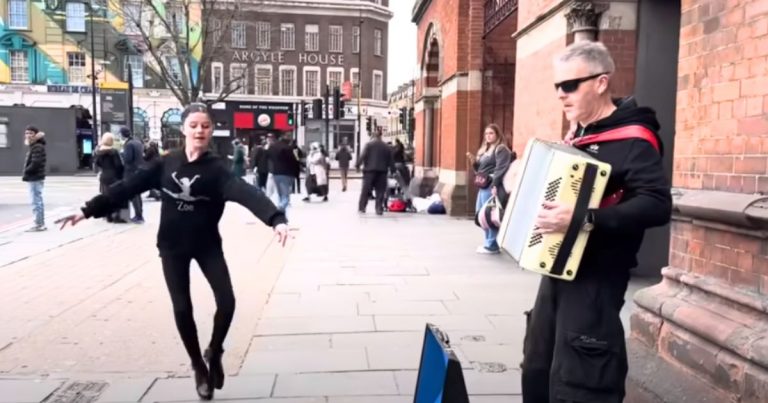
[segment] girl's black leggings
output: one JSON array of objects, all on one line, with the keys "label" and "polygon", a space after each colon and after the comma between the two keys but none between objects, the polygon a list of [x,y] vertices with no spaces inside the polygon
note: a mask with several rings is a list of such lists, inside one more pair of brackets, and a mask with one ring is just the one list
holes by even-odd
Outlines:
[{"label": "girl's black leggings", "polygon": [[192,253],[161,253],[162,263],[164,275],[173,306],[175,321],[183,343],[193,365],[200,365],[204,363],[201,352],[196,326],[193,315],[193,309],[190,292],[190,264],[192,259],[196,260],[213,291],[217,307],[211,340],[209,345],[212,350],[217,351],[222,349],[224,340],[227,334],[234,314],[235,300],[227,265],[221,247],[202,248]]}]

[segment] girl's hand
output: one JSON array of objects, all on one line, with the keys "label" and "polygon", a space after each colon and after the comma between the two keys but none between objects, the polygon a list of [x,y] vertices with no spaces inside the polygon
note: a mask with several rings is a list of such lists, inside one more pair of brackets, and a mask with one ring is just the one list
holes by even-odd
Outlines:
[{"label": "girl's hand", "polygon": [[290,228],[285,224],[280,224],[274,227],[274,232],[277,237],[278,237],[278,241],[283,247],[285,246],[288,239],[289,235]]},{"label": "girl's hand", "polygon": [[72,226],[74,226],[81,221],[85,219],[85,216],[81,213],[79,214],[73,214],[55,221],[55,224],[61,224],[60,230],[63,230],[67,223],[71,223]]}]

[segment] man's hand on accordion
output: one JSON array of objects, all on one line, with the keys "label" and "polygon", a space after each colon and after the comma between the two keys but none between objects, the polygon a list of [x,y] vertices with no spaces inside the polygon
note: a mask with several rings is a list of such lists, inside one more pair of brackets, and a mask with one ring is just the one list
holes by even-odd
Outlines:
[{"label": "man's hand on accordion", "polygon": [[549,202],[545,201],[542,208],[537,217],[536,225],[538,228],[535,233],[545,234],[550,233],[565,233],[570,225],[573,215],[573,208],[570,206],[555,202]]}]

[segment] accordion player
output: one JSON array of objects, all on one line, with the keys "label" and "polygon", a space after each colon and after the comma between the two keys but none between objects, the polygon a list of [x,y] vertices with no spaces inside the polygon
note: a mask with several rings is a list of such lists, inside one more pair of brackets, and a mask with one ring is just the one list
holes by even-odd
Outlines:
[{"label": "accordion player", "polygon": [[[576,276],[589,235],[582,225],[588,209],[597,208],[601,203],[611,171],[611,166],[592,157],[585,152],[568,145],[531,138],[527,144],[515,183],[510,190],[510,196],[498,237],[500,247],[516,261],[521,268],[541,274],[569,281],[573,280]],[[537,215],[544,201],[571,204],[574,208],[573,220],[565,233],[537,234],[535,223]]]}]

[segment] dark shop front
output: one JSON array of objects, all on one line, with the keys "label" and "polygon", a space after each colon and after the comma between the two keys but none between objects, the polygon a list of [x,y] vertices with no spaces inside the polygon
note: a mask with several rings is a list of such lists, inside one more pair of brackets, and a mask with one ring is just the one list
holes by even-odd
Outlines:
[{"label": "dark shop front", "polygon": [[294,111],[295,105],[291,103],[275,103],[232,101],[227,101],[212,105],[212,113],[215,122],[213,148],[218,155],[231,155],[233,150],[232,143],[234,139],[238,139],[250,149],[255,145],[260,144],[266,137],[269,132],[278,135],[282,135],[293,132],[295,128]]}]

